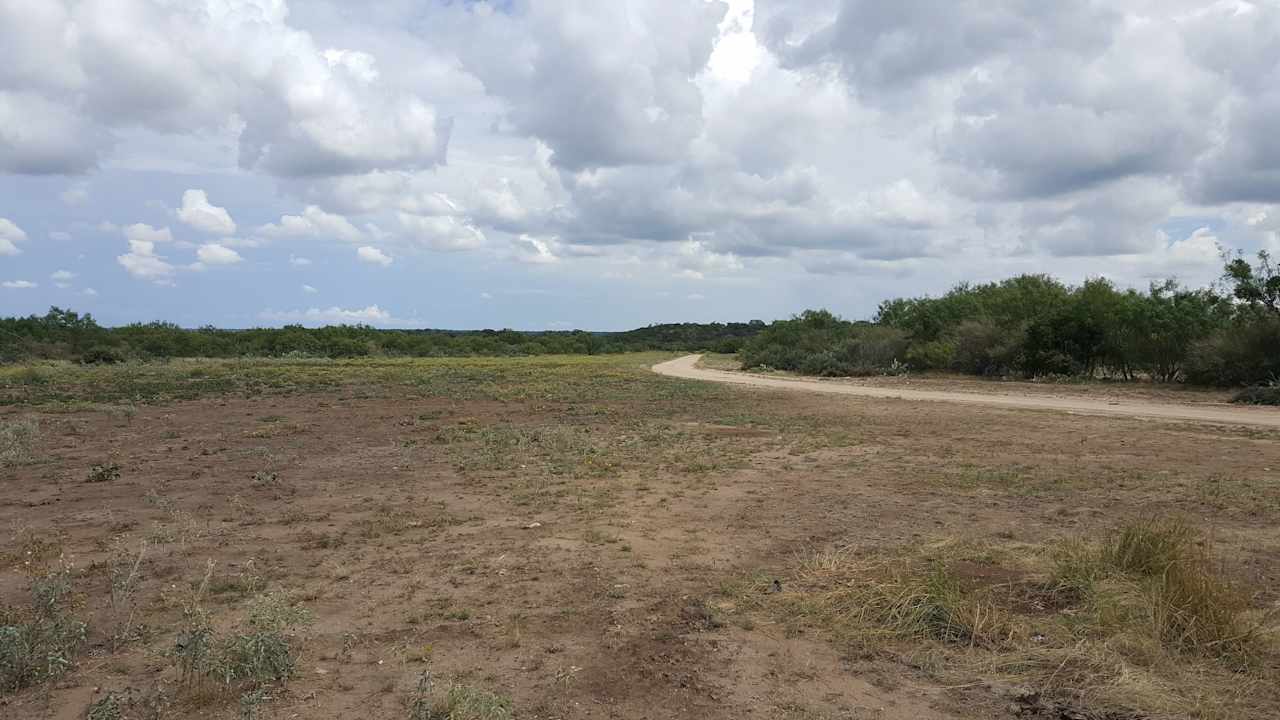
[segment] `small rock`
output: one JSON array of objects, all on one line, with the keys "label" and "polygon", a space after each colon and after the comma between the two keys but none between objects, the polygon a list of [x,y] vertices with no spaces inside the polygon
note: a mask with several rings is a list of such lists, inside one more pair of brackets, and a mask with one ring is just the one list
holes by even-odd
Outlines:
[{"label": "small rock", "polygon": [[539,528],[543,525],[539,522],[532,522],[524,526],[524,529],[534,529]]}]

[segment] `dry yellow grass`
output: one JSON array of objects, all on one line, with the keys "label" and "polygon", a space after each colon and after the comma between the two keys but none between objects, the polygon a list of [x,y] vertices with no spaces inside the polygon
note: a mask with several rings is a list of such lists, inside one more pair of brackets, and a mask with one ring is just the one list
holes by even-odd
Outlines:
[{"label": "dry yellow grass", "polygon": [[852,548],[818,551],[801,562],[786,591],[763,602],[772,611],[827,635],[865,656],[880,653],[941,653],[941,680],[958,684],[993,681],[1022,686],[1076,708],[1138,716],[1215,718],[1262,717],[1277,705],[1276,642],[1276,614],[1249,605],[1248,597],[1212,556],[1210,541],[1185,521],[1174,519],[1129,523],[1101,541],[1076,540],[1052,546],[1003,545],[942,541],[899,552],[865,552]]}]

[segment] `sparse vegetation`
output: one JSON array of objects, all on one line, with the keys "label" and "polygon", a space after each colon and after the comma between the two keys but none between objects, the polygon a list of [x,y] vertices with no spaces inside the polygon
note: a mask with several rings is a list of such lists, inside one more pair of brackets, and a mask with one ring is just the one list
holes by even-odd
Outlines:
[{"label": "sparse vegetation", "polygon": [[141,566],[146,554],[147,545],[144,541],[140,543],[136,554],[127,551],[123,546],[117,547],[110,562],[109,571],[110,587],[110,605],[114,626],[111,636],[112,651],[117,651],[126,643],[134,639],[138,630],[135,624],[138,607],[136,592],[140,577]]},{"label": "sparse vegetation", "polygon": [[208,589],[212,570],[211,566],[202,583],[184,604],[185,627],[178,636],[174,651],[186,686],[197,687],[205,679],[211,679],[224,688],[252,692],[267,685],[287,682],[293,676],[297,660],[296,628],[310,620],[309,614],[281,594],[265,594],[252,599],[244,621],[238,630],[224,635],[215,634],[202,601]]},{"label": "sparse vegetation", "polygon": [[513,715],[511,699],[501,695],[452,681],[442,694],[435,689],[433,680],[429,672],[422,672],[409,702],[409,720],[509,720]]},{"label": "sparse vegetation", "polygon": [[1280,406],[1280,383],[1273,383],[1266,385],[1253,386],[1242,390],[1234,396],[1233,402],[1244,404],[1259,405]]},{"label": "sparse vegetation", "polygon": [[[1269,716],[1279,704],[1274,610],[1277,438],[1275,431],[1074,416],[748,392],[655,376],[648,368],[670,354],[591,357],[208,360],[0,368],[0,397],[23,413],[38,407],[43,462],[6,469],[0,603],[27,607],[26,581],[63,556],[80,558],[66,609],[93,625],[68,674],[9,693],[0,714],[122,718],[343,716],[469,718],[555,715],[570,707],[590,709],[608,687],[610,714],[643,717],[659,706],[707,708],[706,716],[845,717],[851,698],[825,689],[834,677],[867,679],[867,702],[930,714],[904,684],[973,704],[975,714],[1007,715],[1006,687],[1027,688],[1016,700],[1027,715],[1212,720]],[[1189,524],[1128,524],[1127,514],[1146,506],[1213,526],[1212,543]],[[93,462],[126,466],[118,482],[82,483]],[[796,549],[839,539],[847,548],[813,555],[801,572],[794,564]],[[437,684],[406,696],[405,682],[427,666]],[[314,608],[322,621],[308,626],[298,607]],[[758,559],[760,571],[743,578],[741,564]],[[720,652],[729,636],[741,654]]]},{"label": "sparse vegetation", "polygon": [[0,692],[9,693],[59,677],[70,669],[86,636],[86,624],[74,615],[70,569],[65,566],[32,581],[30,605],[24,607],[3,609],[0,613]]},{"label": "sparse vegetation", "polygon": [[[948,656],[956,678],[997,673],[1017,682],[1126,711],[1172,709],[1193,701],[1223,708],[1236,702],[1227,679],[1245,672],[1258,684],[1276,681],[1271,665],[1280,657],[1269,636],[1280,629],[1274,611],[1251,607],[1247,596],[1211,556],[1209,541],[1183,520],[1165,519],[1126,524],[1101,542],[1072,541],[1053,549],[1028,547],[927,546],[921,553],[864,555],[852,549],[815,554],[786,585],[797,589],[758,602],[859,648],[878,648],[908,641],[925,641],[979,653]],[[1198,699],[1179,688],[1175,678],[1193,666],[1202,679]]]},{"label": "sparse vegetation", "polygon": [[31,419],[21,419],[17,420],[0,421],[0,468],[30,462],[32,458],[32,446],[38,432],[38,423]]},{"label": "sparse vegetation", "polygon": [[87,476],[86,481],[90,483],[98,483],[115,481],[119,479],[121,474],[119,465],[115,463],[103,464],[92,466]]}]

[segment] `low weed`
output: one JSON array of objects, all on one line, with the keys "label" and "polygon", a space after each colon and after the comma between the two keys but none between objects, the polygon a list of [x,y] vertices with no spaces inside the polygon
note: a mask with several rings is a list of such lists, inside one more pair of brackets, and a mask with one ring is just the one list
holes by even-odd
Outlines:
[{"label": "low weed", "polygon": [[106,463],[92,466],[86,478],[86,482],[91,483],[98,483],[109,482],[117,480],[121,477],[120,466],[115,463]]},{"label": "low weed", "polygon": [[251,478],[253,486],[264,488],[273,488],[280,487],[281,483],[277,473],[265,471],[257,471]]},{"label": "low weed", "polygon": [[59,677],[73,666],[75,657],[86,637],[86,624],[74,616],[70,567],[64,566],[36,580],[31,585],[31,603],[28,607],[0,609],[0,692],[9,693]]},{"label": "low weed", "polygon": [[183,602],[184,623],[176,642],[173,653],[181,671],[183,685],[191,692],[200,692],[210,680],[221,690],[239,690],[243,701],[246,696],[258,698],[253,703],[242,702],[242,712],[253,718],[257,706],[267,697],[262,688],[287,682],[295,672],[298,648],[297,628],[310,620],[309,613],[291,602],[284,594],[276,593],[258,595],[249,601],[247,613],[240,627],[229,633],[217,634],[201,602],[209,590],[214,567],[210,562],[201,583]]},{"label": "low weed", "polygon": [[110,561],[110,608],[114,626],[111,635],[112,650],[117,651],[126,643],[134,639],[139,631],[134,622],[138,607],[136,593],[140,575],[140,571],[148,546],[144,541],[140,543],[136,556],[121,545],[117,547]]},{"label": "low weed", "polygon": [[1143,577],[1154,577],[1163,573],[1170,567],[1188,556],[1191,544],[1197,538],[1194,529],[1182,519],[1158,519],[1131,523],[1119,529],[1101,549],[1100,560],[1119,571]]},{"label": "low weed", "polygon": [[891,638],[930,639],[949,644],[994,647],[1003,646],[1009,635],[1008,623],[992,599],[961,585],[942,563],[932,563],[926,569],[900,559],[856,561],[850,553],[838,551],[814,556],[803,568],[798,582],[807,590],[801,611],[839,629],[844,637],[864,643]]},{"label": "low weed", "polygon": [[160,720],[167,717],[171,699],[162,685],[158,684],[145,693],[134,688],[127,688],[123,690],[107,690],[102,697],[90,704],[85,713],[86,720]]},{"label": "low weed", "polygon": [[452,681],[443,693],[436,692],[431,674],[423,671],[409,700],[409,720],[510,720],[513,716],[513,706],[509,697]]},{"label": "low weed", "polygon": [[786,592],[769,593],[757,578],[726,591],[740,607],[754,606],[777,612],[791,627],[806,626],[830,633],[833,639],[866,652],[911,645],[913,657],[922,646],[944,658],[940,671],[959,682],[997,677],[1043,690],[1085,699],[1090,706],[1158,714],[1194,704],[1200,717],[1242,717],[1258,704],[1280,700],[1280,696],[1241,695],[1240,686],[1277,687],[1280,651],[1271,635],[1277,633],[1276,611],[1251,607],[1248,595],[1213,556],[1211,540],[1187,521],[1174,518],[1127,523],[1100,539],[1069,539],[1050,547],[1008,544],[1004,548],[959,544],[917,546],[899,553],[831,551],[812,554],[784,584]]},{"label": "low weed", "polygon": [[309,613],[291,602],[282,593],[272,593],[259,596],[251,601],[246,620],[241,629],[220,640],[209,672],[227,686],[246,685],[255,688],[274,683],[282,683],[292,677],[297,661],[295,629],[311,620]]},{"label": "low weed", "polygon": [[28,463],[33,460],[32,447],[38,435],[39,425],[34,419],[21,419],[9,421],[0,422],[0,467],[6,467]]}]

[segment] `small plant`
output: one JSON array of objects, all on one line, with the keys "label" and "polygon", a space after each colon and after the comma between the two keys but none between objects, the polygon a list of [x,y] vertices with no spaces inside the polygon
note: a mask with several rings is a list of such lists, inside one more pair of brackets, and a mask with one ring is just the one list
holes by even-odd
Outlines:
[{"label": "small plant", "polygon": [[91,483],[96,483],[109,482],[117,480],[121,477],[120,466],[115,463],[95,465],[93,465],[88,474],[86,482]]},{"label": "small plant", "polygon": [[31,419],[23,419],[14,421],[0,422],[0,467],[6,467],[30,462],[32,458],[32,446],[38,433],[38,423]]},{"label": "small plant", "polygon": [[144,692],[131,687],[120,690],[109,690],[99,699],[90,704],[85,713],[86,720],[159,720],[167,716],[170,700],[162,685],[156,684],[150,691]]},{"label": "small plant", "polygon": [[1155,636],[1167,647],[1184,652],[1243,659],[1253,650],[1251,646],[1257,638],[1256,629],[1248,627],[1241,621],[1242,614],[1248,609],[1247,599],[1216,572],[1203,550],[1196,549],[1172,564],[1155,580],[1151,589],[1151,611]]},{"label": "small plant", "polygon": [[252,477],[252,484],[256,487],[278,487],[280,483],[277,472],[257,471]]},{"label": "small plant", "polygon": [[258,708],[271,699],[267,693],[266,688],[259,688],[242,694],[239,699],[240,713],[240,720],[256,720],[258,717]]},{"label": "small plant", "polygon": [[437,716],[434,712],[434,701],[432,696],[433,688],[432,679],[429,671],[424,671],[419,678],[414,691],[410,698],[409,720],[432,720]]},{"label": "small plant", "polygon": [[203,609],[202,602],[204,595],[208,588],[215,566],[214,561],[209,560],[206,565],[206,572],[199,586],[181,599],[183,621],[173,651],[181,671],[181,679],[184,687],[190,688],[202,679],[207,669],[211,652],[212,629],[207,612]]},{"label": "small plant", "polygon": [[409,720],[509,720],[513,717],[512,702],[508,697],[488,691],[452,682],[443,697],[436,696],[430,671],[423,671],[409,702]]},{"label": "small plant", "polygon": [[72,606],[70,568],[64,565],[60,569],[34,581],[31,588],[32,602],[28,608],[0,612],[0,692],[13,692],[60,676],[72,667],[76,654],[85,639],[86,625],[71,614]]},{"label": "small plant", "polygon": [[1256,648],[1260,628],[1248,626],[1244,620],[1248,605],[1247,598],[1220,570],[1210,556],[1209,541],[1183,520],[1177,518],[1137,522],[1122,527],[1100,549],[1093,572],[1094,578],[1109,572],[1135,579],[1143,590],[1147,606],[1142,613],[1149,618],[1154,639],[1169,650],[1240,660],[1247,659]]},{"label": "small plant", "polygon": [[146,552],[147,545],[144,540],[139,546],[136,557],[119,547],[112,560],[110,570],[111,591],[110,596],[111,613],[116,624],[111,640],[113,651],[118,651],[123,644],[134,638],[135,634],[134,619],[137,608],[135,594],[140,568]]},{"label": "small plant", "polygon": [[297,657],[292,631],[294,627],[309,621],[309,614],[280,594],[263,595],[253,599],[242,631],[222,637],[216,635],[200,602],[208,590],[214,567],[210,561],[203,582],[184,603],[184,626],[180,632],[173,652],[181,669],[184,686],[193,690],[206,680],[213,680],[226,689],[242,689],[242,717],[255,717],[257,705],[268,699],[263,688],[269,685],[286,682],[294,673]]},{"label": "small plant", "polygon": [[512,716],[512,703],[508,697],[485,690],[458,684],[452,684],[446,696],[446,714],[440,718],[450,720],[509,720]]},{"label": "small plant", "polygon": [[116,692],[108,691],[104,697],[90,705],[86,713],[86,720],[124,720],[124,702]]},{"label": "small plant", "polygon": [[1193,528],[1180,519],[1166,519],[1134,523],[1121,528],[1103,549],[1103,559],[1120,571],[1146,577],[1160,576],[1170,567],[1186,556],[1191,545],[1196,538]]}]

